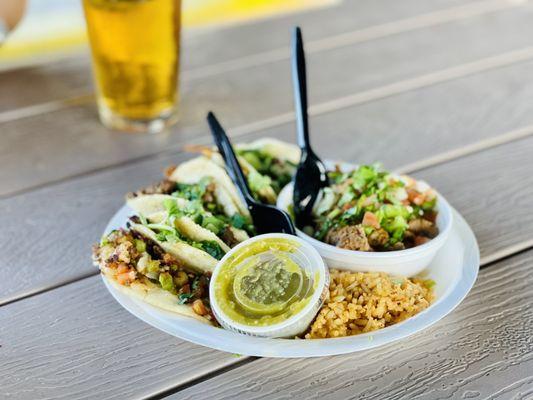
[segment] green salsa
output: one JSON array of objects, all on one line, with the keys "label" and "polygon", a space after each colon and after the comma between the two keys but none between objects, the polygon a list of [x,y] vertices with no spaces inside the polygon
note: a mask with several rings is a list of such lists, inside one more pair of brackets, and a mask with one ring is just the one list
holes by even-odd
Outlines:
[{"label": "green salsa", "polygon": [[309,302],[315,289],[313,280],[305,269],[301,267],[294,256],[298,247],[298,243],[287,240],[271,238],[255,242],[239,250],[222,265],[219,273],[214,282],[215,295],[222,311],[232,320],[238,323],[254,326],[264,326],[273,325],[284,321],[301,311]]}]

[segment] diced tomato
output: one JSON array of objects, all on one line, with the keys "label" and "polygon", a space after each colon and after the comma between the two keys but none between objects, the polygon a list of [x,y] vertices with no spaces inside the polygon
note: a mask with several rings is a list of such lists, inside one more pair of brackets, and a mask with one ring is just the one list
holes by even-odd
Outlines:
[{"label": "diced tomato", "polygon": [[412,202],[419,194],[416,190],[409,188],[405,190],[407,191],[408,196],[408,200]]},{"label": "diced tomato", "polygon": [[119,263],[117,270],[117,274],[121,274],[127,272],[129,272],[129,269],[127,265],[122,263],[120,265]]},{"label": "diced tomato", "polygon": [[117,280],[119,284],[124,285],[128,285],[130,284],[135,280],[136,276],[135,271],[131,271],[127,272],[121,273],[117,275]]},{"label": "diced tomato", "polygon": [[377,217],[374,213],[367,211],[364,215],[362,222],[363,227],[364,226],[368,226],[373,227],[377,229],[381,228],[380,227],[379,221]]},{"label": "diced tomato", "polygon": [[413,199],[413,203],[419,206],[421,206],[425,201],[426,196],[422,194],[420,194]]}]

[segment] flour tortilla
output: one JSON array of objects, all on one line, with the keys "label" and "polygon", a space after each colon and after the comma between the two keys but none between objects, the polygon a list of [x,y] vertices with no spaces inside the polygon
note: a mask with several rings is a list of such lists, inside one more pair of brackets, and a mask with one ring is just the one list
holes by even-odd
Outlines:
[{"label": "flour tortilla", "polygon": [[[127,200],[127,204],[137,213],[143,215],[148,221],[156,223],[161,223],[167,218],[167,212],[163,202],[168,199],[176,201],[178,208],[182,209],[188,206],[188,201],[184,199],[174,197],[169,195],[156,194],[152,195],[144,195],[133,198]],[[229,246],[223,241],[213,232],[197,224],[190,218],[186,216],[175,219],[175,227],[185,236],[195,241],[215,241],[222,249],[226,254],[230,250]],[[206,212],[207,215],[211,214]]]},{"label": "flour tortilla", "polygon": [[[260,197],[265,201],[270,204],[275,204],[277,197],[275,190],[270,185],[262,188],[259,192]],[[237,156],[238,161],[244,173],[247,178],[252,174],[256,174],[261,175],[244,157]],[[220,154],[215,152],[210,155],[211,160],[221,167],[221,168],[225,168],[225,164]],[[231,181],[232,186],[235,185]]]},{"label": "flour tortilla", "polygon": [[236,148],[240,150],[259,150],[269,154],[278,159],[284,161],[288,161],[296,165],[299,163],[301,154],[300,150],[296,145],[288,143],[272,138],[262,138],[249,143],[236,144]]},{"label": "flour tortilla", "polygon": [[221,204],[226,215],[230,217],[238,213],[244,216],[250,217],[248,209],[240,197],[238,192],[231,179],[227,174],[225,170],[207,157],[201,156],[180,164],[172,173],[168,179],[180,183],[193,184],[198,183],[203,177],[211,177],[215,186],[215,196],[219,204]]},{"label": "flour tortilla", "polygon": [[130,228],[143,236],[155,242],[165,251],[173,256],[185,266],[200,272],[212,272],[219,261],[206,252],[183,242],[166,242],[158,240],[155,232],[143,225],[134,223],[130,223]]},{"label": "flour tortilla", "polygon": [[119,284],[116,280],[115,273],[112,269],[103,267],[101,270],[104,277],[111,285],[116,290],[130,297],[136,298],[158,308],[181,315],[187,316],[208,324],[212,324],[212,322],[194,312],[191,304],[178,304],[178,296],[166,291],[143,276],[139,278],[128,286]]}]

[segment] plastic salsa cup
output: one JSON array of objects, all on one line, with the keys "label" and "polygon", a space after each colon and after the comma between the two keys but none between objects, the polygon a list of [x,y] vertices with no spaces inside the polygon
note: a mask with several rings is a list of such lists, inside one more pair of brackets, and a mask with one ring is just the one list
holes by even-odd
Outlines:
[{"label": "plastic salsa cup", "polygon": [[210,304],[215,316],[222,327],[242,334],[261,337],[293,337],[304,332],[317,314],[329,294],[329,272],[320,254],[310,244],[298,237],[285,234],[272,233],[254,237],[236,246],[221,259],[215,268],[210,282]]}]

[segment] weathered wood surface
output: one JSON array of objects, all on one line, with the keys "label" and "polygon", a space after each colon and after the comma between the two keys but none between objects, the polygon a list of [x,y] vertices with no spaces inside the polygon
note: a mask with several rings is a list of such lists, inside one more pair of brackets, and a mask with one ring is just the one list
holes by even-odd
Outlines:
[{"label": "weathered wood surface", "polygon": [[217,110],[234,137],[246,140],[268,135],[292,141],[294,134],[287,45],[291,25],[302,25],[308,47],[313,141],[322,156],[363,163],[382,159],[387,167],[414,170],[417,177],[428,180],[465,216],[477,235],[484,264],[533,246],[533,219],[531,161],[533,140],[533,48],[530,43],[533,6],[529,1],[501,0],[462,1],[454,0],[421,1],[360,0],[344,2],[337,6],[189,36],[184,49],[183,118],[171,135],[152,136],[111,134],[98,124],[90,99],[88,56],[0,75],[0,242],[5,250],[0,255],[0,397],[17,399],[144,398],[176,390],[175,398],[465,398],[528,398],[533,396],[532,364],[531,265],[532,250],[484,268],[472,295],[457,310],[432,329],[396,344],[360,354],[309,360],[252,360],[192,345],[157,331],[128,314],[107,293],[90,261],[89,250],[114,212],[121,206],[124,193],[159,178],[162,166],[191,157],[178,151],[185,141],[210,142],[202,121],[208,107]]},{"label": "weathered wood surface", "polygon": [[[90,394],[99,397],[110,397],[117,394],[127,397],[131,393],[152,391],[157,392],[181,385],[191,380],[237,361],[233,356],[188,345],[161,333],[137,320],[116,304],[97,277],[92,277],[0,307],[0,350],[3,354],[4,366],[0,366],[0,385],[14,398],[82,398]],[[531,237],[533,230],[533,207],[528,199],[533,182],[528,166],[533,142],[533,137],[481,152],[422,171],[416,175],[436,183],[440,191],[459,209],[475,230],[484,258],[489,257]],[[44,259],[40,267],[55,277],[63,277],[82,268],[91,269],[88,257],[89,242],[94,239],[79,231],[79,221],[70,227],[61,214],[54,214],[57,224],[65,229],[58,248],[68,253],[62,254],[54,248],[57,258],[50,260]],[[112,190],[89,184],[86,188],[72,188],[78,193],[79,205],[86,214],[100,220],[106,219],[97,214],[93,216],[93,206],[108,211],[113,208],[100,206],[100,201],[115,198]],[[506,276],[497,281],[506,293],[517,291],[525,281]],[[83,196],[83,190],[95,189],[95,198],[89,199]],[[497,295],[490,307],[491,311],[497,308],[500,300]],[[344,357],[332,358],[334,365],[341,364]],[[142,388],[128,383],[143,380]],[[494,184],[498,186],[498,192],[486,189]],[[320,374],[321,367],[308,371]],[[239,385],[226,390],[242,390]],[[495,177],[493,171],[498,171],[502,178]],[[227,382],[234,382],[231,372]],[[473,308],[468,308],[468,314],[474,313]],[[501,313],[504,319],[506,314],[502,308]],[[212,385],[204,390],[214,390]],[[493,293],[493,287],[485,293]],[[480,199],[479,193],[487,194]],[[35,355],[42,357],[35,361]],[[419,336],[427,337],[427,332]],[[3,281],[10,278],[2,276]]]},{"label": "weathered wood surface", "polygon": [[[387,167],[394,168],[407,164],[495,136],[500,136],[522,124],[533,125],[533,104],[527,100],[533,97],[533,85],[521,85],[525,77],[530,76],[533,82],[533,62],[474,76],[314,118],[312,124],[315,144],[324,157],[365,163],[383,160]],[[12,251],[0,253],[0,264],[5,265],[0,271],[0,303],[82,277],[95,272],[89,261],[88,250],[101,233],[107,221],[122,204],[124,194],[160,178],[162,168],[168,164],[180,162],[189,156],[179,153],[175,155],[170,154],[78,178],[6,199],[0,200],[0,224],[5,227],[0,233],[0,238]],[[479,224],[476,232],[491,237],[484,252],[494,245],[500,250],[512,244],[515,239],[501,240],[496,232],[485,232],[486,228],[475,214],[471,221]],[[292,124],[287,124],[281,129],[264,130],[241,139],[251,139],[265,135],[293,141]],[[447,174],[441,174],[438,166],[435,175],[426,178],[440,190],[456,195],[453,181],[439,182]],[[527,166],[529,146],[509,145],[523,161],[521,166]],[[461,197],[459,192],[457,199],[451,199],[459,210],[473,205],[470,198]],[[515,190],[528,189],[519,179],[501,183],[503,187]],[[502,167],[512,177],[515,159],[503,155]],[[484,192],[491,179],[490,174],[485,180],[475,183],[480,192]],[[491,172],[490,161],[480,158],[479,168],[486,172]],[[30,250],[24,245],[29,231],[36,243]],[[521,209],[527,220],[530,209],[524,202]],[[503,217],[509,215],[511,209],[502,204]],[[520,177],[529,183],[530,178],[526,170]],[[32,280],[25,279],[31,272]],[[497,98],[508,99],[498,103]],[[56,250],[59,243],[62,251]]]},{"label": "weathered wood surface", "polygon": [[[319,44],[330,38],[334,39],[341,34],[346,41],[346,34],[371,38],[418,28],[424,24],[435,25],[450,19],[458,19],[474,15],[494,12],[503,9],[522,6],[511,0],[438,0],[429,2],[418,0],[404,0],[401,5],[382,0],[354,0],[340,2],[324,8],[314,9],[295,15],[282,16],[206,32],[185,30],[182,45],[182,69],[185,80],[200,79],[218,74],[229,69],[244,68],[282,58],[287,58],[288,52],[287,36],[296,19],[306,32],[306,37],[310,46],[315,41]],[[0,113],[51,102],[62,101],[67,98],[85,96],[92,92],[90,62],[87,50],[83,55],[75,55],[59,62],[51,62],[39,66],[23,68],[17,70],[0,72]],[[11,93],[19,93],[15,98]],[[388,12],[382,12],[385,6]],[[30,80],[33,85],[26,85]]]},{"label": "weathered wood surface", "polygon": [[163,390],[176,382],[185,382],[219,368],[240,361],[237,357],[185,342],[152,328],[124,311],[105,289],[98,275],[19,302],[0,308],[0,398],[5,399],[51,399],[55,400],[92,399],[128,399],[141,398]]},{"label": "weathered wood surface", "polygon": [[[0,178],[3,183],[0,194],[6,196],[15,192],[118,164],[128,162],[170,149],[177,149],[183,142],[207,134],[204,119],[207,110],[215,110],[233,132],[252,132],[267,127],[279,127],[293,119],[289,61],[282,60],[241,71],[229,71],[219,75],[183,85],[182,119],[170,134],[155,136],[109,133],[98,121],[93,103],[83,104],[44,114],[20,119],[2,124],[3,139],[0,145]],[[530,22],[533,12],[533,7],[527,2],[525,6],[436,26],[431,29],[422,29],[309,55],[311,113],[321,115],[421,87],[426,87],[445,81],[533,59],[533,48],[528,47],[528,39],[533,33]],[[514,30],[508,29],[512,22]],[[256,93],[261,93],[259,102]],[[484,40],[477,40],[485,34]]]},{"label": "weathered wood surface", "polygon": [[533,252],[529,251],[508,259],[481,271],[474,289],[460,306],[433,327],[402,341],[376,349],[344,356],[308,359],[259,359],[170,396],[167,399],[291,399],[477,399],[530,399],[533,393],[533,380],[531,376],[533,369],[533,341],[531,334],[533,327],[533,292],[530,288],[533,284]]}]

